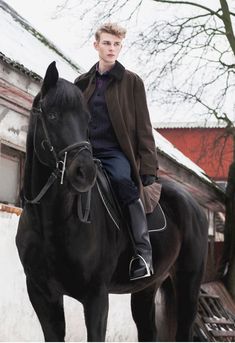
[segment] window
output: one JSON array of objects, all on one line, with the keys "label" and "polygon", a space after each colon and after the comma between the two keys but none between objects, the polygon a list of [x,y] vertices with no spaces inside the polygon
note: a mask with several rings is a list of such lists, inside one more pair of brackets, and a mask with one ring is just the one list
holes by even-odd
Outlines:
[{"label": "window", "polygon": [[22,185],[23,168],[24,158],[24,153],[1,143],[0,146],[0,202],[7,204],[10,204],[18,206],[20,205],[20,199],[19,195]]}]

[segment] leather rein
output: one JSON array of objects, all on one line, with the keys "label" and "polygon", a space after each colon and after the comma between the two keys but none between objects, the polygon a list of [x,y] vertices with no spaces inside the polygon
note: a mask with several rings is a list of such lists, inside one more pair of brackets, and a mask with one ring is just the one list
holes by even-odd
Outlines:
[{"label": "leather rein", "polygon": [[[34,132],[34,150],[41,163],[47,164],[41,160],[36,150],[36,136],[38,117],[41,121],[42,126],[45,139],[42,140],[41,145],[44,150],[46,150],[46,145],[52,155],[55,162],[55,169],[53,170],[46,183],[41,190],[34,199],[29,200],[24,196],[26,203],[33,204],[40,204],[40,201],[45,194],[58,178],[60,178],[60,184],[63,184],[64,179],[64,175],[66,168],[67,154],[74,149],[78,149],[74,157],[74,158],[78,156],[83,150],[88,150],[92,155],[92,148],[90,142],[85,141],[74,143],[68,146],[57,153],[52,145],[51,141],[46,125],[45,120],[43,116],[43,111],[41,105],[41,99],[39,102],[39,107],[32,109],[31,113],[36,116],[36,122]],[[90,211],[91,189],[87,193],[87,194],[84,214],[83,212],[81,202],[81,195],[79,192],[78,201],[78,216],[81,221],[87,223],[89,222],[88,219]]]}]

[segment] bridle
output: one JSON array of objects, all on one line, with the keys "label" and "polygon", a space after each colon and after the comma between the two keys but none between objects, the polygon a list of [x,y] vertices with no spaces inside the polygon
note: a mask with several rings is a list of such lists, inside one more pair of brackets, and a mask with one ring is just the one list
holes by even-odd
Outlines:
[{"label": "bridle", "polygon": [[[39,100],[39,107],[33,107],[31,111],[32,115],[36,115],[36,122],[34,130],[33,140],[34,150],[40,162],[49,166],[48,164],[41,160],[36,148],[36,139],[37,127],[38,119],[40,119],[42,126],[44,137],[41,143],[42,148],[46,151],[46,145],[50,152],[55,163],[55,167],[48,179],[48,180],[41,190],[35,198],[30,200],[25,198],[25,201],[30,204],[39,204],[41,199],[56,180],[60,177],[60,184],[63,184],[67,158],[68,153],[75,149],[78,149],[73,157],[73,161],[82,151],[87,150],[92,154],[92,149],[91,145],[89,141],[83,141],[74,143],[68,146],[57,153],[53,146],[51,142],[50,136],[43,116],[43,110],[41,104],[43,100]],[[82,218],[79,218],[84,221],[83,217],[88,215],[82,215],[81,213]],[[87,223],[87,217],[85,221]],[[87,197],[90,198],[90,195]]]},{"label": "bridle", "polygon": [[45,121],[43,114],[43,110],[41,104],[41,99],[39,102],[39,107],[33,108],[32,110],[32,114],[36,116],[36,122],[34,132],[34,150],[41,163],[48,165],[46,163],[41,160],[36,148],[36,138],[37,126],[38,118],[40,119],[42,126],[43,130],[44,138],[41,143],[42,148],[46,151],[46,146],[47,146],[50,153],[51,153],[55,163],[55,170],[59,171],[61,175],[61,184],[63,184],[63,181],[66,163],[67,158],[67,154],[71,151],[75,149],[79,149],[78,150],[75,155],[74,158],[80,153],[84,150],[88,150],[91,154],[92,153],[92,149],[91,145],[89,141],[83,141],[74,143],[68,146],[57,153],[52,144],[51,141]]}]

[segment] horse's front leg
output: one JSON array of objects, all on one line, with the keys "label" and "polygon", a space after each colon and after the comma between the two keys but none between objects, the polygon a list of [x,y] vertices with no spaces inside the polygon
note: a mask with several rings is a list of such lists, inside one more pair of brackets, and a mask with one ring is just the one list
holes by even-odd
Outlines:
[{"label": "horse's front leg", "polygon": [[63,296],[53,295],[53,300],[51,293],[50,295],[46,292],[44,292],[38,287],[27,277],[27,288],[30,300],[32,304],[40,322],[44,335],[45,341],[54,342],[64,341],[65,333],[65,323],[63,303]]},{"label": "horse's front leg", "polygon": [[105,341],[106,330],[107,326],[107,322],[109,303],[108,292],[105,286],[96,286],[98,287],[93,286],[91,290],[87,293],[86,297],[83,301],[85,320],[87,331],[87,341],[94,341],[101,342]]}]

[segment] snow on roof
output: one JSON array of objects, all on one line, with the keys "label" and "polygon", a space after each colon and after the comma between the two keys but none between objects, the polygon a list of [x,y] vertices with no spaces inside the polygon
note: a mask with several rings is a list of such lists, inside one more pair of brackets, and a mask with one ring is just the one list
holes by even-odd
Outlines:
[{"label": "snow on roof", "polygon": [[168,129],[187,128],[187,129],[194,128],[222,128],[226,127],[226,123],[221,121],[206,121],[200,122],[202,121],[190,122],[184,122],[178,121],[176,122],[153,122],[152,124],[155,129]]},{"label": "snow on roof", "polygon": [[64,55],[64,53],[37,31],[24,19],[8,5],[4,1],[0,0],[0,21],[1,43],[1,58],[6,61],[8,59],[13,62],[16,62],[18,69],[20,64],[22,66],[22,70],[31,71],[43,78],[47,67],[52,61],[56,61],[59,72],[61,77],[73,82],[76,77],[83,71],[80,67],[69,58]]},{"label": "snow on roof", "polygon": [[161,151],[166,154],[174,160],[179,164],[190,170],[191,170],[196,174],[202,179],[211,184],[213,183],[214,184],[211,179],[207,176],[203,169],[200,168],[200,167],[187,157],[180,151],[164,137],[159,133],[155,130],[153,130],[153,133],[155,141],[156,147]]}]

